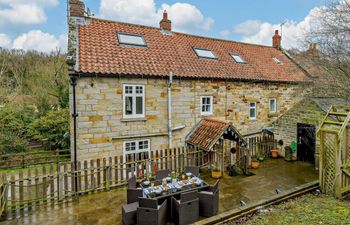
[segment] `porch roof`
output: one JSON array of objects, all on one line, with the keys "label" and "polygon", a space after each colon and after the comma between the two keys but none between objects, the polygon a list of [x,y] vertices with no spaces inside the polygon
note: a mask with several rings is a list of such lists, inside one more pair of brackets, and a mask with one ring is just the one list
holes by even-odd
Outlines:
[{"label": "porch roof", "polygon": [[218,120],[220,119],[206,117],[199,122],[186,137],[186,143],[200,148],[201,149],[209,151],[211,150],[220,138],[233,140],[237,142],[241,145],[246,143],[243,138],[243,137],[232,124],[231,122],[224,120]]}]

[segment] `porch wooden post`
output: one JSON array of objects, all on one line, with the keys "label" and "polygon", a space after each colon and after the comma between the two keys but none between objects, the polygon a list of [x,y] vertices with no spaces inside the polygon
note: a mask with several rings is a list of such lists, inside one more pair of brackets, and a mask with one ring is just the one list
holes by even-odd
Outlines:
[{"label": "porch wooden post", "polygon": [[222,143],[222,175],[223,177],[224,169],[224,152],[225,150],[224,145],[224,141],[222,140],[221,139]]},{"label": "porch wooden post", "polygon": [[340,150],[341,142],[341,138],[339,140],[338,135],[336,135],[335,156],[335,194],[337,198],[341,198],[342,195],[341,190],[342,173],[341,168],[341,148]]}]

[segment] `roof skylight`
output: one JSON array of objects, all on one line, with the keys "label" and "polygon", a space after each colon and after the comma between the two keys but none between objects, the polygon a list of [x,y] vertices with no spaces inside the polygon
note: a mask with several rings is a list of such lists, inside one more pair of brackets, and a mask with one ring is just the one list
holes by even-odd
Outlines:
[{"label": "roof skylight", "polygon": [[233,59],[234,59],[236,63],[243,64],[247,63],[246,62],[240,55],[235,53],[232,53],[230,54]]},{"label": "roof skylight", "polygon": [[278,64],[283,64],[281,60],[280,60],[276,57],[271,58]]},{"label": "roof skylight", "polygon": [[212,59],[217,59],[217,58],[211,50],[209,49],[193,48],[196,53],[198,57]]},{"label": "roof skylight", "polygon": [[138,46],[142,46],[146,47],[147,45],[143,36],[143,35],[130,34],[122,33],[118,33],[118,40],[120,44],[131,45]]}]

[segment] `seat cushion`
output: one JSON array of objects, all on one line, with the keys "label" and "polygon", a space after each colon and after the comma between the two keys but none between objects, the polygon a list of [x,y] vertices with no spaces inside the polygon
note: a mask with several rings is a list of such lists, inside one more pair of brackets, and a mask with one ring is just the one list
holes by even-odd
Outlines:
[{"label": "seat cushion", "polygon": [[133,202],[135,203],[126,204],[122,206],[123,212],[127,213],[135,211],[137,211],[138,206],[139,208],[139,203],[137,202]]}]

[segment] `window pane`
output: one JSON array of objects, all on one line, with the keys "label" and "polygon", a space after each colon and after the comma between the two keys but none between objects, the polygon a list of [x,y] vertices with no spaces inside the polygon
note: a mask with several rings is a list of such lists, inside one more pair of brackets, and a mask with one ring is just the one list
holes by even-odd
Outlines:
[{"label": "window pane", "polygon": [[246,63],[245,60],[242,59],[240,55],[232,54],[231,55],[236,62],[239,63]]},{"label": "window pane", "polygon": [[270,111],[275,111],[275,101],[276,100],[272,99],[270,101]]},{"label": "window pane", "polygon": [[216,59],[216,57],[212,51],[207,49],[203,49],[195,48],[194,49],[196,53],[199,57],[209,58]]},{"label": "window pane", "polygon": [[131,86],[125,86],[125,94],[132,94],[133,92],[132,88],[134,87]]},{"label": "window pane", "polygon": [[118,33],[119,43],[123,44],[138,45],[142,46],[146,46],[146,43],[143,36],[139,35],[135,35],[125,34]]},{"label": "window pane", "polygon": [[210,112],[210,105],[207,105],[206,108],[206,112]]},{"label": "window pane", "polygon": [[250,103],[250,107],[255,107],[255,103]]},{"label": "window pane", "polygon": [[125,114],[128,115],[132,115],[133,107],[132,109],[133,105],[133,98],[130,96],[126,96],[125,99]]},{"label": "window pane", "polygon": [[136,97],[136,114],[143,114],[143,97]]},{"label": "window pane", "polygon": [[144,143],[145,142],[141,141],[139,143],[139,148],[140,150],[144,149]]},{"label": "window pane", "polygon": [[255,118],[255,109],[250,109],[250,118]]},{"label": "window pane", "polygon": [[143,86],[136,86],[136,93],[138,94],[142,94],[143,92]]}]

